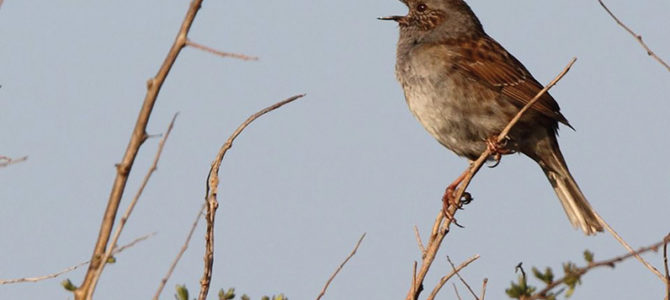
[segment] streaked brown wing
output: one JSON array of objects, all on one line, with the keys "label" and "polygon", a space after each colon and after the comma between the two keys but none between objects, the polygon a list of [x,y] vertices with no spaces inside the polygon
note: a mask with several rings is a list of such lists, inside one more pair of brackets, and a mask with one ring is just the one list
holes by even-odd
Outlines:
[{"label": "streaked brown wing", "polygon": [[[514,100],[519,107],[524,106],[542,90],[543,86],[536,80],[532,76],[522,64],[495,41],[488,37],[483,37],[477,40],[458,41],[460,47],[453,47],[459,51],[457,62],[458,67],[475,78],[494,88],[500,89],[503,94]],[[560,109],[557,103],[550,94],[545,93],[531,108],[566,125],[571,127],[566,118],[560,113]]]}]

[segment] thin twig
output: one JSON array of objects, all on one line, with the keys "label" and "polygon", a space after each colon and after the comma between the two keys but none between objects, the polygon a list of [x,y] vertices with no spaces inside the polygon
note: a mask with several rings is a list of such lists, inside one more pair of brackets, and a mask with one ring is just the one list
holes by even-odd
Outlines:
[{"label": "thin twig", "polygon": [[598,0],[600,4],[610,16],[614,19],[616,23],[624,29],[636,39],[639,43],[645,50],[649,56],[650,56],[662,65],[670,72],[670,65],[669,65],[652,51],[643,40],[641,35],[636,33],[626,25],[617,17],[613,13],[604,3],[602,0]]},{"label": "thin twig", "polygon": [[9,157],[0,155],[0,168],[9,166],[10,165],[26,161],[28,158],[28,156],[24,156],[16,159],[13,159]]},{"label": "thin twig", "polygon": [[447,255],[447,259],[449,263],[452,267],[453,271],[457,276],[460,280],[466,287],[472,295],[476,300],[480,300],[468,283],[464,280],[464,278],[460,275],[459,270],[456,269],[455,265]]},{"label": "thin twig", "polygon": [[[86,261],[80,263],[76,265],[71,266],[61,271],[43,276],[22,278],[5,280],[0,280],[0,285],[9,284],[21,283],[28,282],[37,282],[57,277],[61,275],[72,271],[77,269],[82,266],[87,264],[91,261]],[[117,254],[152,236],[157,233],[152,233],[136,239],[129,243],[121,247],[116,249],[112,254]]]},{"label": "thin twig", "polygon": [[457,287],[455,283],[452,283],[452,285],[454,289],[456,296],[458,300],[462,300],[462,299],[458,291]]},{"label": "thin twig", "polygon": [[156,292],[152,300],[158,300],[162,291],[168,280],[171,276],[178,263],[183,255],[187,249],[191,239],[203,214],[206,208],[206,204],[203,204],[199,211],[197,216],[193,223],[184,243],[181,248],[177,255],[170,266],[168,271],[162,279]]},{"label": "thin twig", "polygon": [[255,61],[259,59],[257,58],[259,57],[249,56],[242,54],[232,53],[219,51],[195,42],[188,40],[187,39],[186,44],[186,45],[217,55],[223,57],[228,57],[249,61]]},{"label": "thin twig", "polygon": [[[432,229],[432,233],[427,246],[427,250],[422,262],[416,281],[415,285],[421,287],[428,271],[434,260],[444,238],[448,232],[453,221],[456,213],[460,206],[456,204],[451,203],[447,209],[447,214],[452,217],[445,220],[443,210],[439,211]],[[533,104],[562,78],[570,69],[577,59],[573,58],[557,77],[545,87],[531,100],[523,107],[500,134],[497,139],[499,142],[503,141],[511,129],[521,117]],[[483,165],[492,153],[487,147],[477,160],[468,167],[468,172],[455,194],[454,199],[461,199],[466,189],[473,177]],[[418,299],[420,290],[415,291],[411,289],[406,296],[406,300],[413,300]]]},{"label": "thin twig", "polygon": [[463,262],[457,267],[455,267],[452,263],[452,267],[454,269],[448,274],[442,277],[439,282],[434,288],[431,293],[428,297],[427,300],[432,300],[436,297],[440,290],[446,283],[453,276],[458,274],[458,272],[466,267],[471,263],[476,260],[481,256],[477,255],[476,255],[472,257]]},{"label": "thin twig", "polygon": [[344,266],[356,253],[366,235],[366,233],[364,233],[360,238],[351,252],[346,258],[338,267],[335,271],[330,277],[326,283],[317,297],[316,300],[320,300],[325,294],[329,286],[334,279]]},{"label": "thin twig", "polygon": [[188,33],[201,6],[202,0],[192,0],[176,37],[168,53],[156,75],[148,80],[146,94],[129,142],[122,160],[117,166],[117,172],[105,211],[96,243],[92,255],[90,264],[83,283],[74,292],[75,300],[88,300],[87,295],[91,295],[90,291],[94,283],[94,278],[97,271],[104,263],[102,258],[106,250],[126,184],[136,157],[142,144],[147,138],[146,129],[160,90],[179,54],[185,46]]},{"label": "thin twig", "polygon": [[414,227],[415,235],[417,242],[419,248],[421,252],[423,258],[425,255],[426,250],[421,238],[418,227],[415,225]]},{"label": "thin twig", "polygon": [[219,181],[218,173],[223,159],[226,153],[232,146],[234,141],[248,125],[263,115],[291,102],[303,97],[304,94],[294,96],[265,108],[249,117],[237,128],[220,149],[210,168],[207,179],[206,192],[205,198],[207,207],[205,218],[207,223],[205,253],[204,258],[204,266],[203,275],[200,281],[200,287],[199,300],[205,300],[209,290],[211,279],[214,254],[214,229],[215,215],[218,204],[217,198]]},{"label": "thin twig", "polygon": [[486,291],[488,280],[488,278],[484,278],[482,286],[482,292],[480,298],[480,300],[484,300],[485,299]]},{"label": "thin twig", "polygon": [[169,124],[163,136],[159,142],[157,150],[152,163],[144,177],[134,197],[126,209],[117,226],[111,242],[102,257],[102,263],[100,267],[95,270],[94,275],[91,280],[91,284],[88,290],[87,298],[91,298],[95,290],[100,277],[108,260],[117,244],[123,230],[132,212],[148,183],[151,177],[156,170],[166,142],[174,126],[178,114],[175,114]]},{"label": "thin twig", "polygon": [[418,262],[415,260],[413,264],[412,288],[413,294],[415,295],[419,294],[417,292],[416,282],[417,270]]},{"label": "thin twig", "polygon": [[666,281],[664,275],[648,262],[643,258],[623,239],[595,210],[592,210],[596,218],[600,223],[604,225],[606,229],[625,249],[649,270],[656,275],[660,279],[665,282]]},{"label": "thin twig", "polygon": [[556,287],[564,283],[567,279],[581,276],[595,268],[607,266],[608,267],[614,268],[616,264],[621,262],[631,257],[637,256],[649,251],[657,251],[662,246],[666,245],[670,240],[666,239],[662,241],[654,244],[650,246],[641,248],[633,253],[629,253],[606,260],[590,263],[585,267],[581,268],[577,268],[574,274],[567,275],[550,283],[543,289],[525,300],[546,299],[547,293]]},{"label": "thin twig", "polygon": [[669,234],[664,238],[663,253],[664,268],[665,272],[666,294],[665,300],[670,300],[670,275],[668,263],[667,245],[670,241],[670,234]]}]

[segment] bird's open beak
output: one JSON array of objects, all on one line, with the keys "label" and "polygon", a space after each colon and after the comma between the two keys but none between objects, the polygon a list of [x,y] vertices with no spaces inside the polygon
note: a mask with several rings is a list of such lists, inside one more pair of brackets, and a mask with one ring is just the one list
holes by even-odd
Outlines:
[{"label": "bird's open beak", "polygon": [[406,17],[402,16],[389,16],[387,17],[378,17],[378,20],[390,20],[394,21],[399,22]]}]

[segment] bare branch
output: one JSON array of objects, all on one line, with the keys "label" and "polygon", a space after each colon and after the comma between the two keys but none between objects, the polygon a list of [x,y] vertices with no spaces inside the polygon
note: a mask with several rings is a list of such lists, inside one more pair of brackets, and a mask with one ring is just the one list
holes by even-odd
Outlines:
[{"label": "bare branch", "polygon": [[304,94],[291,97],[265,108],[249,117],[237,128],[220,149],[215,159],[212,163],[207,179],[206,192],[205,198],[207,207],[207,212],[205,216],[207,222],[206,241],[204,260],[204,266],[203,275],[200,281],[201,288],[199,295],[199,300],[205,300],[209,290],[211,280],[214,251],[214,226],[216,209],[218,208],[218,203],[217,199],[219,179],[218,174],[222,161],[227,151],[231,148],[234,141],[242,132],[245,128],[255,120],[263,115],[291,102],[303,97]]},{"label": "bare branch", "polygon": [[606,229],[625,249],[629,251],[629,254],[633,256],[649,270],[656,275],[660,279],[665,282],[665,278],[661,272],[644,259],[615,231],[594,209],[593,211],[594,215],[598,220],[602,224],[603,224]]},{"label": "bare branch", "polygon": [[602,0],[598,0],[600,4],[610,16],[614,19],[616,23],[624,29],[636,39],[639,43],[646,51],[649,56],[650,56],[662,65],[670,72],[670,65],[669,65],[652,51],[643,40],[641,35],[636,33],[615,16],[611,10],[606,6]]},{"label": "bare branch", "polygon": [[663,253],[664,267],[665,271],[666,295],[665,300],[670,300],[670,273],[668,265],[667,245],[670,241],[670,234],[669,234],[664,238]]},{"label": "bare branch", "polygon": [[188,40],[187,39],[186,44],[186,45],[217,55],[223,57],[228,57],[249,61],[254,61],[258,60],[258,57],[243,55],[245,54],[239,54],[219,51],[195,42]]},{"label": "bare branch", "polygon": [[[72,271],[77,269],[82,266],[87,264],[91,261],[85,261],[73,266],[68,267],[61,271],[54,273],[46,275],[35,277],[30,277],[14,279],[4,280],[0,280],[0,285],[9,284],[21,283],[28,282],[37,282],[57,277],[61,275]],[[140,242],[143,241],[156,234],[157,233],[151,233],[151,234],[140,237],[125,245],[113,251],[113,254],[118,254],[126,249],[131,247]]]},{"label": "bare branch", "polygon": [[565,276],[550,283],[543,289],[525,300],[545,299],[547,293],[556,287],[564,283],[567,279],[581,276],[593,269],[606,266],[609,267],[614,268],[616,264],[621,262],[631,257],[637,256],[649,251],[658,251],[661,246],[665,246],[670,240],[666,238],[662,241],[647,247],[640,248],[639,250],[606,260],[591,263],[587,266],[582,268],[577,268],[576,273],[569,276]]},{"label": "bare branch", "polygon": [[94,276],[91,277],[91,284],[86,297],[91,299],[100,277],[108,260],[117,244],[121,234],[132,212],[148,183],[148,182],[153,174],[157,169],[157,165],[163,151],[166,142],[174,126],[178,114],[175,114],[172,119],[165,133],[159,142],[157,150],[154,159],[134,197],[121,218],[110,243],[102,257],[102,262],[99,268],[94,271]]},{"label": "bare branch", "polygon": [[203,204],[194,222],[193,223],[184,243],[181,248],[177,255],[170,266],[168,271],[162,279],[156,292],[152,300],[159,300],[160,295],[165,285],[172,274],[178,263],[183,255],[187,249],[191,239],[203,214],[206,208],[206,204]]},{"label": "bare branch", "polygon": [[[459,270],[457,270],[454,264],[447,255],[447,259],[449,263],[452,267],[453,271],[461,281],[466,287],[472,295],[476,300],[480,300],[479,298],[474,292],[470,286],[464,279],[461,275],[460,276]],[[477,257],[479,257],[478,254]]]},{"label": "bare branch", "polygon": [[482,286],[482,292],[480,298],[480,300],[484,300],[485,299],[486,291],[488,280],[488,278],[484,278]]},{"label": "bare branch", "polygon": [[[26,161],[28,158],[28,156],[24,156],[16,159],[13,159],[9,157],[0,155],[0,168],[6,167],[10,165]],[[1,1],[0,4],[1,6]]]},{"label": "bare branch", "polygon": [[452,283],[452,285],[454,289],[456,296],[458,300],[462,300],[462,299],[458,291],[456,284]]},{"label": "bare branch", "polygon": [[104,262],[102,258],[105,253],[122,196],[130,173],[139,149],[147,137],[146,128],[161,88],[180,52],[185,47],[188,33],[201,6],[202,0],[192,0],[180,29],[168,53],[157,74],[147,82],[147,91],[128,145],[122,160],[117,166],[117,172],[105,211],[97,240],[93,252],[88,270],[81,286],[74,291],[75,300],[90,300],[92,286],[95,284],[94,279],[97,270],[103,266]]},{"label": "bare branch", "polygon": [[[450,203],[446,210],[451,219],[444,219],[444,213],[441,209],[436,218],[427,248],[426,254],[423,259],[416,281],[412,286],[421,287],[429,269],[432,264],[444,238],[448,232],[452,223],[454,222],[454,217],[460,205],[454,203]],[[502,142],[508,134],[511,129],[525,112],[544,94],[560,80],[570,69],[577,59],[573,58],[557,77],[545,87],[530,101],[523,107],[498,136],[497,141]],[[454,199],[461,199],[471,180],[491,155],[491,150],[487,148],[479,158],[466,169],[467,173],[465,177],[454,195]],[[420,288],[416,291],[412,288],[408,293],[405,300],[415,300],[419,298]]]},{"label": "bare branch", "polygon": [[426,250],[421,238],[418,227],[415,225],[414,227],[415,235],[419,249],[420,249],[422,255],[422,259],[425,256]]},{"label": "bare branch", "polygon": [[356,253],[366,235],[365,232],[360,238],[352,251],[347,257],[338,267],[335,271],[330,277],[322,289],[320,293],[315,300],[319,300],[325,295],[326,291],[331,283],[344,266]]},{"label": "bare branch", "polygon": [[440,290],[446,283],[449,279],[455,275],[458,275],[458,272],[466,267],[471,263],[476,260],[481,256],[477,255],[476,255],[472,257],[463,262],[457,267],[452,264],[452,268],[453,270],[448,274],[442,277],[437,285],[436,285],[427,299],[428,300],[432,300],[436,297]]}]

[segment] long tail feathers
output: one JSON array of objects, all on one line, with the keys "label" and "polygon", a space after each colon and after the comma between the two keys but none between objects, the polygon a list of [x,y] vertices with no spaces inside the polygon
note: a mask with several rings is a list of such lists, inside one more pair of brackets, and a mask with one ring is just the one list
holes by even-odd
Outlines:
[{"label": "long tail feathers", "polygon": [[574,227],[579,228],[587,235],[592,235],[603,230],[603,225],[597,219],[591,206],[588,202],[570,173],[557,146],[550,157],[544,157],[545,161],[540,164],[558,197],[570,221]]}]

